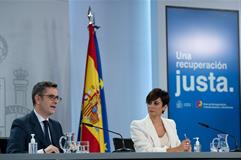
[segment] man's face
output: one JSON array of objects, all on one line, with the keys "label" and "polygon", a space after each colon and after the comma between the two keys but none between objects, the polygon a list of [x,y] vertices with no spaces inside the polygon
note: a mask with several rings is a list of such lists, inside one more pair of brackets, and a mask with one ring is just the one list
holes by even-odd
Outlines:
[{"label": "man's face", "polygon": [[35,96],[36,104],[36,108],[40,113],[41,115],[45,117],[49,117],[50,116],[56,112],[56,109],[58,101],[58,90],[55,88],[46,88],[44,93],[41,95],[37,95]]}]

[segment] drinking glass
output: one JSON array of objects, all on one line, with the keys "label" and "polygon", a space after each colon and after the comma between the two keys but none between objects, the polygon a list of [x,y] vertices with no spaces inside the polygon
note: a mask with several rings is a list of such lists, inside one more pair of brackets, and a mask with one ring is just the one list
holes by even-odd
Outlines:
[{"label": "drinking glass", "polygon": [[89,153],[89,141],[77,141],[76,143],[77,149],[76,153]]}]

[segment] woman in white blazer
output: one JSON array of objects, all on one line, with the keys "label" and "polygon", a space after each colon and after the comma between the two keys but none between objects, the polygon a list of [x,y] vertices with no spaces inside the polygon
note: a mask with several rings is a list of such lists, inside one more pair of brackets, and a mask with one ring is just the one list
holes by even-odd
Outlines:
[{"label": "woman in white blazer", "polygon": [[147,96],[146,101],[148,109],[148,115],[144,119],[132,121],[130,128],[131,133],[131,137],[134,143],[135,150],[138,152],[180,152],[191,151],[191,147],[190,140],[186,139],[181,142],[180,141],[177,134],[176,125],[173,120],[161,117],[166,109],[169,102],[169,96],[167,92],[162,90],[158,88],[154,88]]}]

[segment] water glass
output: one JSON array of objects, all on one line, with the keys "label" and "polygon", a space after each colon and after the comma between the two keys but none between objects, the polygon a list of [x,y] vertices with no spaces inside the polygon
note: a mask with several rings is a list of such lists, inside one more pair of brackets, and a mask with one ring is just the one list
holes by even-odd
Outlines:
[{"label": "water glass", "polygon": [[217,144],[213,142],[211,143],[210,144],[210,152],[218,152],[218,144]]},{"label": "water glass", "polygon": [[89,141],[77,141],[76,143],[77,149],[76,153],[89,153]]}]

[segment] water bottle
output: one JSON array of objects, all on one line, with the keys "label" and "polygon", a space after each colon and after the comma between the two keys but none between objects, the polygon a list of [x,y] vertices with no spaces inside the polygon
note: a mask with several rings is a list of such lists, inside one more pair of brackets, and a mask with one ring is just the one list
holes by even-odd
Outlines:
[{"label": "water bottle", "polygon": [[36,134],[31,134],[31,138],[32,137],[29,144],[28,149],[28,153],[31,154],[36,154],[37,152],[37,144],[34,137],[35,135]]},{"label": "water bottle", "polygon": [[196,139],[196,141],[194,145],[194,152],[201,152],[201,145],[199,141],[199,137],[196,137],[192,139]]}]

